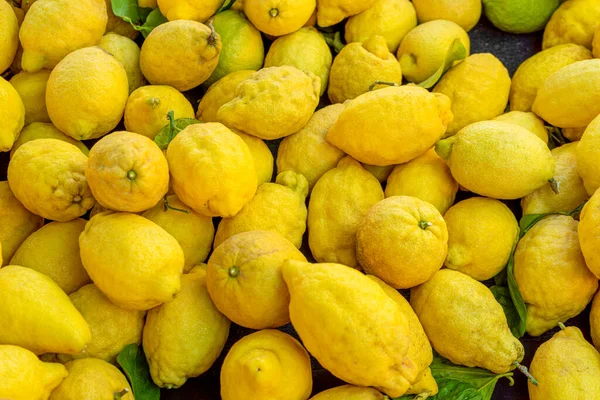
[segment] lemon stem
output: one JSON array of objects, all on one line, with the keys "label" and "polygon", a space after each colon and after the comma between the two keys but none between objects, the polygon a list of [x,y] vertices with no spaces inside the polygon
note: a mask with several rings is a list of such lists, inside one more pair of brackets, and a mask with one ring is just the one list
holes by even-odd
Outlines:
[{"label": "lemon stem", "polygon": [[171,206],[168,202],[167,196],[165,195],[163,199],[164,205],[164,210],[165,212],[169,210],[169,209],[175,211],[181,212],[186,214],[190,214],[190,211],[188,210],[178,208]]},{"label": "lemon stem", "polygon": [[213,24],[212,20],[207,23],[208,27],[210,27],[211,31],[211,33],[209,37],[207,39],[207,44],[211,46],[215,46],[217,42],[218,35],[213,25]]},{"label": "lemon stem", "polygon": [[566,327],[562,322],[558,322],[558,325],[562,331],[563,330],[567,328]]},{"label": "lemon stem", "polygon": [[114,400],[121,400],[123,396],[124,396],[129,393],[129,389],[125,388],[119,392],[115,392],[113,398],[114,396]]},{"label": "lemon stem", "polygon": [[127,172],[127,177],[130,181],[134,181],[135,180],[137,175],[135,171],[133,170],[131,170]]},{"label": "lemon stem", "polygon": [[553,178],[552,178],[548,181],[550,184],[552,189],[555,194],[559,194],[560,192],[560,184]]},{"label": "lemon stem", "polygon": [[420,221],[419,223],[419,227],[424,230],[433,225],[432,224],[431,222],[424,221]]},{"label": "lemon stem", "polygon": [[74,197],[73,200],[74,203],[80,203],[82,201],[82,197],[78,195]]},{"label": "lemon stem", "polygon": [[269,15],[274,18],[278,16],[279,12],[277,8],[272,8],[271,10],[270,8]]},{"label": "lemon stem", "polygon": [[516,361],[512,364],[517,367],[517,369],[527,377],[531,383],[537,386],[539,385],[537,380],[532,376],[527,367],[523,365]]},{"label": "lemon stem", "polygon": [[394,82],[377,80],[369,86],[369,91],[373,91],[376,86],[379,85],[385,85],[397,87],[399,86],[398,84]]},{"label": "lemon stem", "polygon": [[230,277],[234,278],[238,276],[240,272],[239,268],[237,266],[233,266],[229,268],[228,273]]}]

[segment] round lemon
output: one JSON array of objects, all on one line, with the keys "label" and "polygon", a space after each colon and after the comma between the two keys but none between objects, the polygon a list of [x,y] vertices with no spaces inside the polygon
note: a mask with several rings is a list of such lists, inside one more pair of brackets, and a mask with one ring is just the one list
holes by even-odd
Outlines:
[{"label": "round lemon", "polygon": [[596,117],[586,129],[576,150],[577,160],[577,172],[582,179],[586,190],[589,195],[593,195],[600,186],[600,158],[600,148],[598,147],[600,143],[600,117]]},{"label": "round lemon", "polygon": [[469,32],[479,21],[482,11],[482,2],[479,0],[463,0],[459,1],[453,0],[412,0],[419,22],[423,23],[435,20],[449,20],[461,26],[465,31]]},{"label": "round lemon", "polygon": [[378,166],[362,163],[363,168],[364,168],[369,172],[381,183],[385,182],[391,174],[396,165]]},{"label": "round lemon", "polygon": [[269,35],[276,36],[282,36],[296,31],[304,26],[315,10],[316,6],[316,0],[244,0],[243,4],[244,8],[244,12],[253,25],[261,31]]},{"label": "round lemon", "polygon": [[592,44],[592,49],[594,58],[600,58],[600,25],[596,30],[594,34],[594,36]]},{"label": "round lemon", "polygon": [[139,62],[140,56],[140,48],[132,39],[115,33],[108,33],[103,36],[98,46],[114,56],[123,66],[127,74],[130,93],[144,84],[144,77],[141,71]]},{"label": "round lemon", "polygon": [[319,0],[317,10],[317,19],[319,27],[328,27],[334,25],[348,17],[358,14],[370,8],[376,4],[379,0]]},{"label": "round lemon", "polygon": [[499,115],[493,119],[497,121],[502,121],[512,123],[520,126],[528,130],[534,134],[548,144],[548,133],[546,129],[543,121],[532,112],[512,111]]},{"label": "round lemon", "polygon": [[258,185],[265,183],[270,182],[273,176],[274,166],[274,157],[268,145],[261,139],[251,135],[242,132],[232,127],[231,131],[240,137],[247,145],[253,157],[254,162],[257,175],[257,181]]},{"label": "round lemon", "polygon": [[50,122],[46,106],[45,95],[47,84],[51,71],[47,70],[41,70],[33,73],[22,71],[11,78],[10,82],[16,90],[21,98],[25,107],[25,125],[35,122]]},{"label": "round lemon", "polygon": [[81,152],[87,156],[90,150],[80,141],[74,139],[60,131],[50,123],[34,122],[24,127],[17,140],[16,140],[10,153],[11,157],[12,157],[19,147],[24,144],[33,140],[40,139],[57,139],[71,144],[77,147]]},{"label": "round lemon", "polygon": [[225,0],[211,0],[198,2],[187,0],[158,0],[157,3],[158,7],[163,15],[170,21],[179,20],[191,20],[200,22],[204,22],[217,12],[217,11],[223,4]]},{"label": "round lemon", "polygon": [[596,348],[600,348],[600,295],[596,294],[593,300],[591,309],[590,314],[590,318],[591,334],[593,342]]},{"label": "round lemon", "polygon": [[18,92],[9,82],[0,77],[0,119],[4,121],[0,127],[0,152],[5,152],[10,151],[15,141],[18,137],[20,132],[24,125],[25,115],[26,110]]},{"label": "round lemon", "polygon": [[574,43],[591,49],[594,32],[600,24],[600,4],[594,0],[569,0],[563,2],[560,6],[552,15],[546,26],[543,37],[542,48],[545,49],[561,44],[568,43]]},{"label": "round lemon", "polygon": [[256,71],[250,70],[241,70],[239,71],[231,72],[212,84],[201,99],[198,108],[196,115],[197,119],[203,122],[218,122],[217,115],[218,109],[223,105],[234,99],[236,97],[235,92],[237,86],[243,81],[252,75]]},{"label": "round lemon", "polygon": [[483,0],[484,11],[486,16],[494,26],[503,31],[516,34],[532,33],[543,29],[550,18],[559,5],[559,0],[536,0],[532,1],[512,0]]},{"label": "round lemon", "polygon": [[16,55],[19,44],[19,22],[16,15],[11,6],[8,2],[5,1],[0,4],[0,74],[2,73],[10,67]]},{"label": "round lemon", "polygon": [[381,400],[385,400],[387,396],[385,396],[375,389],[350,385],[343,385],[323,391],[310,398],[310,400]]},{"label": "round lemon", "polygon": [[583,209],[580,216],[580,223],[578,229],[581,250],[585,258],[586,263],[589,269],[600,279],[600,257],[597,250],[600,245],[600,190],[597,190],[591,198],[586,204]]}]

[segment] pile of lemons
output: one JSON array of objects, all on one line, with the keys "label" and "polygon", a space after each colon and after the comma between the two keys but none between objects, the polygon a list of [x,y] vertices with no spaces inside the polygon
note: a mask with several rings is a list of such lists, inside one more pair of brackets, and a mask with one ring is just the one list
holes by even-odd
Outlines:
[{"label": "pile of lemons", "polygon": [[[600,348],[600,134],[600,2],[593,0],[536,0],[534,5],[508,0],[138,0],[24,0],[19,4],[0,0],[0,150],[9,158],[6,181],[0,182],[0,398],[15,400],[155,400],[143,387],[177,388],[210,369],[221,355],[220,386],[222,400],[321,400],[460,398],[460,389],[482,391],[486,385],[440,373],[440,365],[451,365],[455,372],[475,367],[494,382],[517,368],[527,373],[522,335],[539,336],[560,326],[560,330],[537,350],[530,367],[529,398],[535,400],[600,399],[600,354],[578,328],[564,325],[591,304],[591,339]],[[544,30],[542,49],[520,65],[512,79],[502,62],[491,53],[470,54],[469,33],[484,12],[496,27],[516,34]],[[315,394],[310,354],[329,372],[349,384]],[[139,368],[133,373],[121,358],[128,345],[138,346],[148,366],[148,380]],[[231,323],[255,330],[225,350]],[[276,329],[291,323],[301,341]],[[397,289],[410,289],[409,301]]]}]

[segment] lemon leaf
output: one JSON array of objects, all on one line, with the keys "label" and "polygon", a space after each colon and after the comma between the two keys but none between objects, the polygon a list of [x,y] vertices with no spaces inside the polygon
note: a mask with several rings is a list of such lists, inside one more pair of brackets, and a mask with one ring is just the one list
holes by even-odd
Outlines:
[{"label": "lemon leaf", "polygon": [[152,10],[151,8],[143,8],[138,6],[137,0],[111,0],[111,6],[114,14],[119,17],[128,22],[134,27],[141,25],[145,20]]},{"label": "lemon leaf", "polygon": [[145,21],[143,25],[137,30],[141,31],[141,32],[145,39],[153,29],[162,24],[168,22],[167,18],[162,14],[158,8],[156,8],[150,12]]},{"label": "lemon leaf", "polygon": [[224,4],[218,9],[216,13],[218,13],[229,10],[232,7],[236,0],[226,0],[222,3]]},{"label": "lemon leaf", "polygon": [[173,111],[169,111],[167,117],[169,120],[169,124],[162,128],[154,139],[154,141],[162,150],[166,149],[174,137],[188,125],[202,123],[196,119],[190,118],[183,118],[175,120]]},{"label": "lemon leaf", "polygon": [[125,373],[129,381],[133,391],[134,396],[139,399],[150,400],[160,400],[160,389],[155,385],[150,376],[149,367],[143,349],[135,344],[129,344],[121,351],[117,357],[117,361]]},{"label": "lemon leaf", "polygon": [[444,73],[448,71],[454,64],[457,61],[465,59],[467,55],[466,49],[460,40],[461,39],[456,38],[452,43],[449,48],[446,58],[444,62],[438,69],[434,74],[424,81],[417,85],[427,89],[431,88],[440,80]]},{"label": "lemon leaf", "polygon": [[[502,307],[506,316],[509,327],[517,327],[521,325],[521,320],[511,296],[508,286],[504,286],[494,285],[490,289],[496,300]],[[515,331],[511,330],[514,336],[517,336],[519,331]]]}]

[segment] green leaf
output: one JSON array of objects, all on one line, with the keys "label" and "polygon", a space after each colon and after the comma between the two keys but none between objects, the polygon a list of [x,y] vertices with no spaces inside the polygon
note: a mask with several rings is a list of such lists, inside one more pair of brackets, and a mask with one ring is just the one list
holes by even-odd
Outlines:
[{"label": "green leaf", "polygon": [[158,7],[150,12],[147,16],[143,25],[136,30],[140,30],[145,39],[153,29],[162,24],[168,22],[167,18],[162,14]]},{"label": "green leaf", "polygon": [[325,32],[321,32],[327,44],[334,49],[335,52],[338,53],[345,47],[345,45],[342,40],[340,31],[335,31],[337,32],[330,32],[332,33]]},{"label": "green leaf", "polygon": [[494,284],[498,286],[506,286],[507,282],[507,277],[506,268],[505,268],[499,272],[493,279],[494,279]]},{"label": "green leaf", "polygon": [[173,111],[169,111],[167,117],[169,120],[169,124],[162,128],[154,139],[155,143],[163,150],[167,148],[169,144],[176,135],[189,125],[201,123],[201,122],[195,119],[191,118],[183,118],[174,120],[174,115]]},{"label": "green leaf", "polygon": [[222,5],[217,11],[216,13],[218,13],[229,10],[232,7],[236,0],[225,0]]},{"label": "green leaf", "polygon": [[[526,333],[526,325],[527,309],[524,301],[517,284],[514,274],[514,254],[519,239],[516,239],[513,246],[506,269],[507,273],[507,278],[508,288],[514,308],[518,315],[518,319],[513,318],[509,321],[509,315],[507,315],[507,321],[509,322],[509,326],[514,336],[519,339]],[[520,234],[518,231],[517,238],[520,238]]]},{"label": "green leaf", "polygon": [[427,89],[431,88],[440,80],[444,73],[450,69],[454,64],[457,61],[465,59],[467,56],[467,52],[464,46],[461,41],[457,37],[451,44],[444,62],[438,69],[434,74],[424,81],[418,84],[420,86]]},{"label": "green leaf", "polygon": [[135,344],[130,344],[121,351],[117,357],[117,361],[125,373],[129,381],[133,391],[134,396],[138,399],[149,400],[160,400],[160,389],[155,385],[150,376],[149,367],[143,349]]},{"label": "green leaf", "polygon": [[119,17],[128,22],[134,26],[142,24],[147,16],[152,10],[151,8],[147,9],[139,7],[137,1],[138,0],[111,0],[111,6],[114,14]]},{"label": "green leaf", "polygon": [[516,308],[513,302],[510,292],[509,288],[506,286],[495,285],[489,288],[498,302],[502,307],[506,316],[509,327],[511,327],[511,330],[516,337],[519,332],[516,328],[513,332],[512,327],[521,327],[521,320]]},{"label": "green leaf", "polygon": [[521,233],[520,237],[522,238],[534,225],[543,219],[551,215],[563,215],[570,216],[576,219],[587,202],[584,202],[574,209],[570,211],[566,212],[554,212],[539,214],[532,214],[524,215],[519,222]]}]

